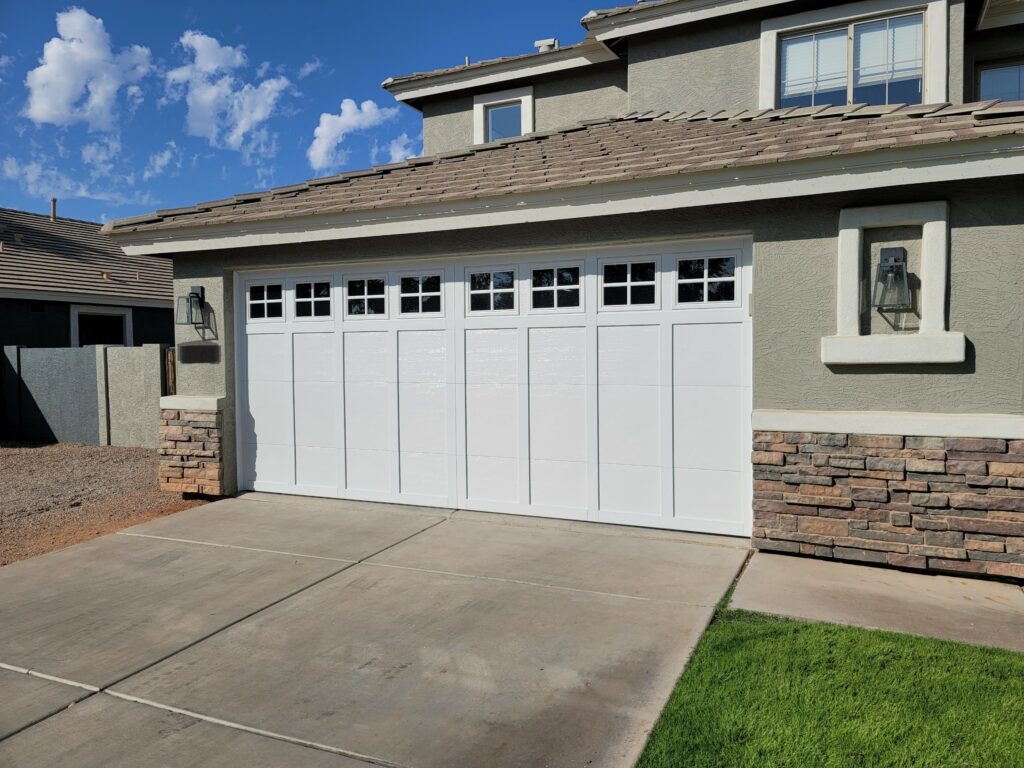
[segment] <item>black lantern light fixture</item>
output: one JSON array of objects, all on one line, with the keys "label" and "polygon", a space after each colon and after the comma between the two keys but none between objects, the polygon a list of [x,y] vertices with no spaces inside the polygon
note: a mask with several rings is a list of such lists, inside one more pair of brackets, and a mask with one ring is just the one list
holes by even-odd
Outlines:
[{"label": "black lantern light fixture", "polygon": [[912,308],[908,279],[906,250],[901,247],[881,248],[872,297],[872,308],[883,311],[906,311]]},{"label": "black lantern light fixture", "polygon": [[177,300],[175,322],[179,325],[192,325],[197,328],[205,325],[204,309],[205,305],[203,286],[192,286],[186,296],[179,296]]}]

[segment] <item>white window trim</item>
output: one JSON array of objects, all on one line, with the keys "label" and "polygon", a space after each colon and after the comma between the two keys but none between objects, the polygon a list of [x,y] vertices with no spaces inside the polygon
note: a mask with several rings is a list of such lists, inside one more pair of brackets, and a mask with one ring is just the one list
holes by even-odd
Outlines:
[{"label": "white window trim", "polygon": [[[963,333],[947,332],[945,300],[948,280],[948,205],[943,200],[919,203],[844,209],[840,213],[838,244],[837,305],[837,335],[821,339],[821,359],[824,364],[956,363],[964,362],[966,345]],[[917,333],[860,335],[861,259],[864,229],[921,225],[921,265],[919,303],[921,314],[920,329]]]},{"label": "white window trim", "polygon": [[[447,279],[444,268],[432,268],[426,268],[421,270],[405,271],[394,273],[395,291],[397,311],[397,316],[406,319],[429,318],[433,319],[445,317],[446,304],[445,299]],[[440,276],[440,294],[427,293],[403,294],[401,290],[401,279],[408,277],[420,278],[435,275]],[[403,296],[415,296],[420,297],[421,301],[423,296],[439,295],[441,309],[436,312],[422,312],[408,313],[402,311],[401,300]]]},{"label": "white window trim", "polygon": [[815,27],[846,24],[865,18],[901,15],[917,10],[924,12],[924,68],[922,84],[923,104],[947,101],[948,85],[948,0],[864,0],[864,1],[765,20],[761,26],[759,94],[759,109],[776,109],[778,99],[779,41],[781,37],[804,31],[813,31]]},{"label": "white window trim", "polygon": [[523,88],[511,89],[474,96],[473,107],[473,118],[474,144],[486,143],[486,111],[487,107],[519,101],[521,105],[521,135],[534,132],[534,110],[533,89],[531,85]]},{"label": "white window trim", "polygon": [[[585,291],[586,273],[585,262],[581,261],[564,260],[555,262],[531,263],[525,265],[526,273],[524,277],[526,294],[528,294],[526,307],[529,314],[563,314],[582,313],[586,311],[586,298]],[[562,286],[569,288],[575,288],[579,290],[579,305],[575,307],[565,307],[537,308],[533,307],[533,274],[534,270],[551,269],[556,270],[556,283],[551,289],[543,288],[538,290],[550,290],[556,293],[559,288],[557,284],[557,272],[558,268],[579,268],[579,283],[574,286]],[[557,294],[554,300],[557,304]]]},{"label": "white window trim", "polygon": [[[520,315],[520,307],[523,301],[521,286],[521,270],[516,264],[497,264],[483,266],[467,267],[464,272],[463,281],[465,297],[465,317],[471,317],[513,315]],[[500,293],[512,293],[514,305],[512,309],[494,310],[471,310],[471,295],[476,294],[482,294],[487,293],[491,295],[491,304],[493,308],[493,298],[495,291],[493,287],[493,275],[497,272],[513,272],[513,287],[511,291],[507,289],[499,289]],[[486,273],[492,274],[492,287],[486,291],[471,291],[471,274]]]},{"label": "white window trim", "polygon": [[[287,285],[287,294],[289,298],[288,317],[292,321],[301,323],[332,322],[335,316],[336,294],[336,286],[332,274],[324,275],[303,275],[289,279]],[[297,285],[305,283],[328,283],[330,287],[329,302],[330,313],[325,316],[313,316],[299,317],[298,312],[298,301],[313,301],[314,307],[316,301],[324,301],[323,297],[315,300],[299,299],[297,295]]]},{"label": "white window trim", "polygon": [[89,305],[71,304],[70,309],[70,338],[72,347],[79,347],[79,316],[84,315],[104,315],[121,316],[123,320],[125,342],[124,346],[129,347],[134,346],[133,331],[133,315],[131,307],[100,305]]},{"label": "white window trim", "polygon": [[[599,312],[637,312],[658,311],[662,308],[666,268],[662,254],[653,254],[649,255],[608,257],[597,260],[598,306]],[[605,282],[604,277],[604,269],[606,264],[630,264],[630,275],[632,275],[632,264],[655,262],[655,278],[653,284],[655,291],[655,302],[648,304],[642,304],[606,305],[604,299]],[[651,284],[644,282],[635,283],[631,281],[625,284],[613,283],[613,287],[625,285],[630,288],[635,284],[644,285]],[[631,291],[627,289],[627,300],[631,295]]]},{"label": "white window trim", "polygon": [[[391,302],[390,289],[390,283],[388,274],[380,272],[368,272],[366,273],[355,273],[343,274],[341,278],[342,314],[343,319],[347,321],[366,321],[385,320],[390,318]],[[383,298],[385,305],[384,312],[380,314],[349,314],[349,303],[348,284],[350,280],[362,280],[367,281],[375,279],[383,280],[384,286],[384,295],[373,295],[373,298]],[[351,298],[367,300],[370,296],[365,293],[362,297],[356,296]]]},{"label": "white window trim", "polygon": [[[262,280],[258,279],[246,281],[244,285],[244,316],[247,324],[282,323],[287,322],[289,313],[288,300],[289,290],[288,283],[285,279],[277,277],[269,277]],[[280,317],[272,318],[268,317],[258,318],[250,317],[250,306],[249,289],[254,286],[268,286],[271,285],[280,285],[282,293],[282,313]],[[265,301],[261,302],[265,305]]]}]

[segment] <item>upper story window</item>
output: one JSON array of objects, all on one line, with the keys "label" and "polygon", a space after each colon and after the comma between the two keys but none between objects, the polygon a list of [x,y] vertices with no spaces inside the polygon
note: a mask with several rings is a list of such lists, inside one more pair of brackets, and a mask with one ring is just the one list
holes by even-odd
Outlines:
[{"label": "upper story window", "polygon": [[531,87],[516,89],[474,96],[474,143],[483,143],[517,136],[532,132],[534,128],[533,95]]},{"label": "upper story window", "polygon": [[766,19],[761,23],[758,107],[765,109],[840,105],[863,103],[875,105],[946,102],[949,90],[949,0],[864,0],[837,6],[831,5],[785,16]]},{"label": "upper story window", "polygon": [[980,69],[978,83],[978,98],[982,100],[994,99],[1009,100],[1019,100],[1024,99],[1024,61],[1009,64],[987,65]]},{"label": "upper story window", "polygon": [[796,107],[856,103],[879,104],[902,103],[921,103],[923,95],[924,63],[924,17],[921,13],[857,22],[840,27],[784,37],[780,40],[778,107]]}]

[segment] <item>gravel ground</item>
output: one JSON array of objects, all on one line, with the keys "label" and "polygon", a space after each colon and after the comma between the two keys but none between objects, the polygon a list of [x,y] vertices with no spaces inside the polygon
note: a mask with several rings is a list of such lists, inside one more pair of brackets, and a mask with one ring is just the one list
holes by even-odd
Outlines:
[{"label": "gravel ground", "polygon": [[69,443],[39,446],[0,443],[0,566],[115,531],[154,518],[199,505],[203,501],[183,499],[182,495],[159,491],[157,481],[158,455],[153,449],[101,447]]}]

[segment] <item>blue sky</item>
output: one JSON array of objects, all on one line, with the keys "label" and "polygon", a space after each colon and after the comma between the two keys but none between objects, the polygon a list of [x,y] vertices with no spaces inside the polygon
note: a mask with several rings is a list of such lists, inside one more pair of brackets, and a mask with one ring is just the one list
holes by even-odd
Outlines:
[{"label": "blue sky", "polygon": [[337,0],[330,2],[263,0],[188,4],[99,0],[72,5],[2,0],[0,10],[0,206],[46,212],[51,195],[60,198],[60,215],[99,221],[276,186],[420,153],[420,114],[395,102],[379,85],[386,77],[459,64],[467,54],[474,60],[530,51],[535,39],[558,36],[565,45],[580,40],[585,32],[577,22],[591,8],[616,4],[570,0],[520,0],[504,3],[468,3],[463,0],[364,2]]}]

